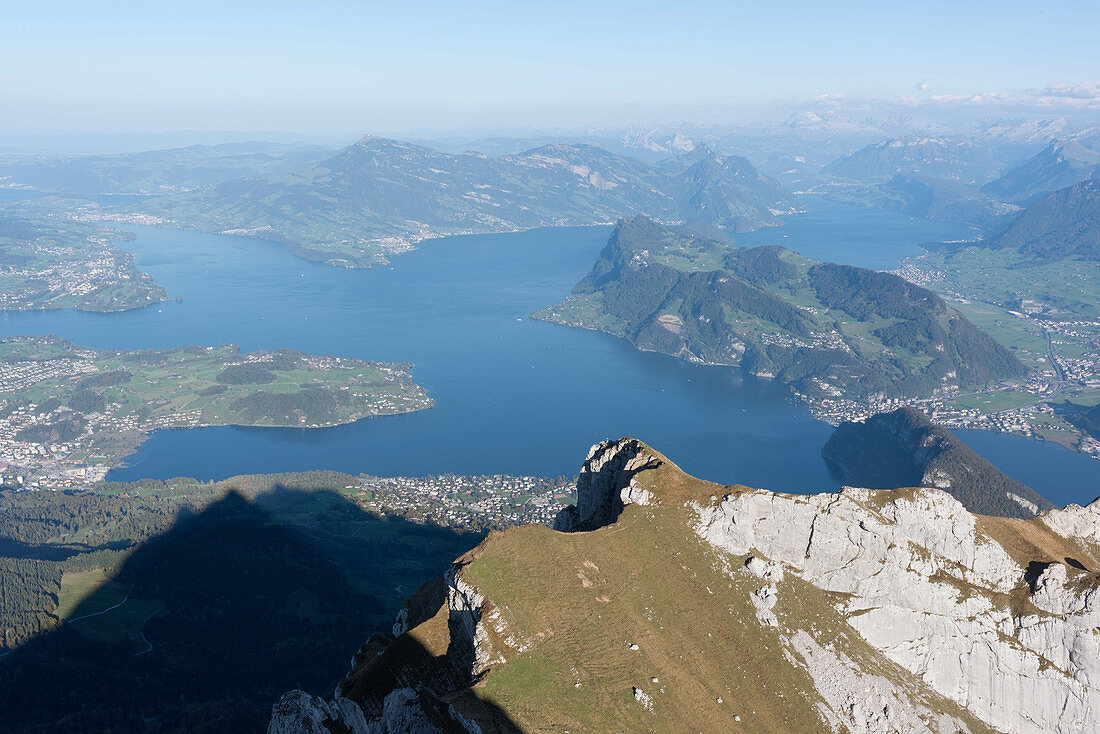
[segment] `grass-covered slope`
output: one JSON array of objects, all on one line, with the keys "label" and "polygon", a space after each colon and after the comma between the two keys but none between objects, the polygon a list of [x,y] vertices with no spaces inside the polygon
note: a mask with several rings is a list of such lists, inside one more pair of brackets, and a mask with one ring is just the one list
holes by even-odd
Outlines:
[{"label": "grass-covered slope", "polygon": [[[1024,569],[1093,561],[1083,545],[1054,533],[1046,522],[974,517],[938,490],[867,491],[804,498],[696,480],[641,442],[625,439],[596,446],[582,470],[578,497],[583,531],[562,532],[535,525],[490,534],[476,549],[458,559],[449,575],[420,589],[399,616],[394,636],[375,636],[357,655],[332,704],[299,691],[285,695],[275,707],[270,732],[366,731],[371,724],[457,732],[472,722],[483,732],[613,731],[772,732],[861,731],[984,732],[1002,730],[983,721],[1029,715],[1026,702],[997,693],[991,710],[982,698],[982,681],[946,680],[937,669],[922,677],[918,660],[910,668],[905,646],[884,650],[863,621],[889,611],[904,628],[911,610],[942,603],[935,614],[919,615],[913,649],[928,650],[921,626],[932,619],[943,637],[933,644],[958,647],[962,665],[977,664],[966,650],[981,646],[987,620],[1013,614],[1037,624],[1046,617],[1030,600]],[[1024,659],[1035,660],[1034,653],[994,627],[989,644]],[[1033,671],[1027,663],[1017,675],[1062,680],[1059,670]],[[1073,584],[1095,586],[1093,576],[1074,566]],[[939,691],[954,685],[950,695],[969,702],[980,717]],[[715,525],[702,520],[724,510],[733,514]],[[798,549],[797,560],[778,560],[788,546]],[[835,563],[832,554],[851,554],[850,565]],[[970,553],[973,570],[952,559]],[[859,591],[841,593],[851,575]],[[986,668],[1009,691],[1013,682]],[[957,622],[962,641],[950,636]]]},{"label": "grass-covered slope", "polygon": [[850,266],[816,262],[779,247],[739,249],[693,234],[665,227],[641,216],[621,221],[591,271],[564,302],[533,314],[536,318],[605,331],[626,338],[641,349],[662,352],[696,362],[739,366],[758,376],[774,377],[812,396],[924,395],[945,387],[963,384],[976,385],[1024,373],[1018,360],[932,292],[892,275]]},{"label": "grass-covered slope", "polygon": [[242,231],[286,242],[303,257],[352,267],[384,262],[390,254],[406,250],[422,239],[450,234],[501,232],[542,226],[602,224],[640,211],[669,221],[698,220],[737,232],[777,224],[775,213],[798,208],[792,196],[742,158],[721,156],[703,148],[656,166],[587,145],[549,145],[518,154],[493,158],[478,153],[450,154],[406,143],[368,136],[330,158],[291,175],[266,178],[241,178],[178,196],[160,198],[143,203],[139,209],[185,226],[212,231]]}]

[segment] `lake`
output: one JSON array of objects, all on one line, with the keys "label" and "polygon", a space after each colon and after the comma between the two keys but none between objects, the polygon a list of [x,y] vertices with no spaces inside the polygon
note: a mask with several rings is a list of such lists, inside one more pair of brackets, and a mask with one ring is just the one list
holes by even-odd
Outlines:
[{"label": "lake", "polygon": [[[120,243],[177,301],[114,315],[65,311],[0,314],[0,332],[7,334],[56,334],[90,347],[130,349],[234,343],[246,350],[286,347],[313,353],[414,363],[413,378],[431,392],[437,407],[420,413],[371,419],[328,429],[253,429],[232,427],[158,431],[110,479],[186,476],[209,480],[239,474],[327,468],[386,476],[452,473],[574,474],[592,442],[628,434],[643,439],[691,473],[711,480],[799,492],[835,489],[819,453],[832,428],[811,418],[779,385],[741,377],[734,369],[693,366],[666,356],[640,352],[617,338],[528,319],[529,312],[562,299],[589,269],[611,230],[607,227],[545,229],[513,234],[453,237],[424,242],[418,251],[395,258],[393,266],[348,270],[302,261],[278,245],[258,239],[127,226],[137,239]],[[737,237],[739,244],[778,243],[814,257],[882,268],[918,251],[921,243],[964,236],[962,228],[812,199],[809,213],[786,217],[786,227]],[[1020,478],[1057,502],[1092,500],[1100,483],[1100,463],[1061,448],[1007,435],[984,434],[974,448],[996,462],[1008,458]]]}]

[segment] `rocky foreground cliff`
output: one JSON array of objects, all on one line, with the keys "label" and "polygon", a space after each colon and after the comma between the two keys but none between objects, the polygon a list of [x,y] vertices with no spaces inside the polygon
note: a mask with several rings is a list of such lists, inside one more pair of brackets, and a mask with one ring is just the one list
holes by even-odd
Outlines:
[{"label": "rocky foreground cliff", "polygon": [[407,602],[390,635],[376,635],[358,653],[330,701],[295,690],[275,705],[269,732],[721,731],[726,732],[1080,732],[1100,729],[1100,581],[1100,503],[1050,510],[1031,520],[974,516],[949,494],[936,489],[874,490],[847,488],[832,494],[800,496],[705,482],[686,475],[661,454],[632,438],[595,445],[580,472],[577,505],[562,512],[554,529],[533,525],[493,534]]}]

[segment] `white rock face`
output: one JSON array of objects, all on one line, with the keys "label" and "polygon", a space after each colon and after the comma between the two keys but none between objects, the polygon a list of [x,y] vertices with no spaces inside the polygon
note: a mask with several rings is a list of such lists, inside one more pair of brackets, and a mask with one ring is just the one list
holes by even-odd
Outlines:
[{"label": "white rock face", "polygon": [[[429,720],[422,707],[417,693],[410,688],[398,688],[386,697],[383,706],[383,715],[370,725],[375,727],[367,730],[372,734],[443,734],[443,730]],[[481,728],[458,716],[458,724],[464,728],[468,734],[481,734]],[[451,715],[456,717],[456,713],[452,710]]]},{"label": "white rock face", "polygon": [[772,562],[756,557],[749,557],[746,562],[746,569],[755,576],[759,578],[777,581],[782,581],[784,576],[783,568],[780,563]]},{"label": "white rock face", "polygon": [[273,708],[268,730],[269,734],[329,734],[329,730],[324,726],[324,722],[336,719],[340,715],[335,706],[317,697],[300,690],[296,690],[284,694]]},{"label": "white rock face", "polygon": [[1086,508],[1076,504],[1069,505],[1063,509],[1048,510],[1038,518],[1057,534],[1063,537],[1081,540],[1091,544],[1100,545],[1100,499],[1092,501]]},{"label": "white rock face", "polygon": [[[712,506],[697,505],[696,532],[715,547],[736,555],[754,554],[746,563],[747,572],[774,582],[753,594],[760,619],[770,625],[775,595],[783,596],[782,573],[771,569],[777,564],[824,590],[845,595],[837,609],[872,647],[997,730],[1033,734],[1100,731],[1100,603],[1095,582],[1069,582],[1065,564],[1052,563],[1024,590],[1026,571],[1000,545],[978,532],[975,517],[950,495],[930,488],[903,494],[846,488],[834,495],[792,496],[754,490],[728,495]],[[1064,537],[1091,541],[1100,534],[1100,503],[1084,508],[1074,507],[1045,513],[1041,520]],[[870,700],[855,717],[841,717],[851,731],[909,731],[912,718],[881,718],[879,704]],[[802,640],[800,630],[786,638],[807,661],[822,655]],[[1007,601],[1011,594],[1028,596],[1014,614]],[[889,715],[902,716],[901,710],[882,693]]]},{"label": "white rock face", "polygon": [[807,632],[800,630],[786,640],[786,645],[806,662],[806,667],[824,704],[819,710],[826,722],[836,731],[846,730],[852,734],[907,733],[925,733],[931,730],[955,733],[968,730],[964,725],[948,716],[940,715],[911,702],[909,695],[882,676],[861,672],[855,664],[842,653],[822,647]]},{"label": "white rock face", "polygon": [[446,576],[449,625],[452,639],[455,650],[449,654],[455,665],[459,666],[472,677],[484,671],[488,666],[491,656],[491,646],[487,632],[482,622],[482,612],[485,601],[480,592],[464,581],[456,568],[452,567]]},{"label": "white rock face", "polygon": [[1008,497],[1033,515],[1039,513],[1039,506],[1036,504],[1012,492],[1006,492]]},{"label": "white rock face", "polygon": [[390,731],[383,717],[373,721],[368,721],[361,708],[353,702],[337,694],[332,703],[299,690],[285,693],[274,706],[268,729],[268,734],[331,734],[331,730],[326,726],[326,722],[341,722],[354,734],[385,734]]},{"label": "white rock face", "polygon": [[571,506],[561,511],[555,519],[554,529],[563,532],[599,527],[614,522],[625,505],[633,504],[648,505],[652,500],[650,493],[637,485],[635,478],[637,473],[658,462],[642,443],[634,439],[622,439],[618,441],[606,440],[592,446],[579,472],[577,488],[578,501],[576,506]]}]

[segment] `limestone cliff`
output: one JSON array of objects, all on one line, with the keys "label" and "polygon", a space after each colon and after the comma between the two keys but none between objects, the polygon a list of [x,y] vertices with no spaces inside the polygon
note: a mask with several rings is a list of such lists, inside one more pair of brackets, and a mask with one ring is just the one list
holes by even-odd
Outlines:
[{"label": "limestone cliff", "polygon": [[1100,504],[1049,511],[1029,520],[972,515],[953,496],[936,489],[873,490],[848,488],[832,494],[797,496],[737,486],[724,487],[692,478],[640,441],[627,439],[595,445],[582,468],[577,506],[563,511],[557,531],[536,525],[492,534],[445,576],[421,588],[402,612],[391,636],[376,636],[360,651],[332,701],[293,691],[275,705],[270,732],[714,731],[719,732],[1080,732],[1100,729],[1100,580]]}]

